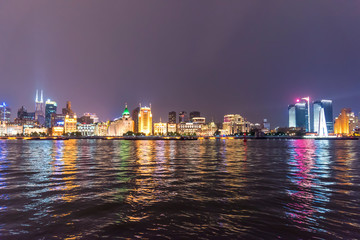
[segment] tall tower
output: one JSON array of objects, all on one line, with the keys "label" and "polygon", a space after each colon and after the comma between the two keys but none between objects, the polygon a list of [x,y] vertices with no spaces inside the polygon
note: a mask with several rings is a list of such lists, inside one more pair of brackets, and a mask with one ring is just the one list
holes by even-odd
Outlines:
[{"label": "tall tower", "polygon": [[40,91],[36,90],[35,108],[35,120],[41,125],[43,125],[45,122],[44,103],[43,98],[43,92],[41,89],[40,96],[40,100],[39,97],[39,92]]},{"label": "tall tower", "polygon": [[152,119],[151,106],[149,107],[141,107],[139,112],[138,119],[138,128],[140,133],[144,133],[146,135],[151,135],[152,133]]},{"label": "tall tower", "polygon": [[328,131],[326,121],[324,108],[322,107],[319,112],[319,120],[318,135],[322,137],[328,137]]}]

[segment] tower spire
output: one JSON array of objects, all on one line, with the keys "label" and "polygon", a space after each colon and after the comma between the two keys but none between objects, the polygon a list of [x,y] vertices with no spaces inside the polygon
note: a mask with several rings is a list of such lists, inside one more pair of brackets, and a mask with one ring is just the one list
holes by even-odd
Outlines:
[{"label": "tower spire", "polygon": [[36,97],[35,102],[38,102],[38,88],[36,91]]},{"label": "tower spire", "polygon": [[43,90],[41,90],[41,103],[43,103]]}]

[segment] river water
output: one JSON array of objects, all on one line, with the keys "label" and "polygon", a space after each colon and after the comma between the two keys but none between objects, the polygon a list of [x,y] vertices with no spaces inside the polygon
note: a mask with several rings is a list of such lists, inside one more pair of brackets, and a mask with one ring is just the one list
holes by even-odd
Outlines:
[{"label": "river water", "polygon": [[190,239],[201,238],[246,239],[273,238],[288,239],[309,239],[360,238],[360,141],[300,140],[225,140],[171,141],[82,140],[42,141],[1,140],[0,145],[0,239],[84,239],[145,238],[160,239],[173,238]]}]

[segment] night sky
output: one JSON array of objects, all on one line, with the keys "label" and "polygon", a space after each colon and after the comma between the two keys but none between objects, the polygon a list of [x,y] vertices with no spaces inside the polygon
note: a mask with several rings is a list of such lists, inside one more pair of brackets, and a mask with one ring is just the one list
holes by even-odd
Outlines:
[{"label": "night sky", "polygon": [[342,107],[350,107],[357,113],[360,109],[360,1],[322,0],[312,1],[259,1],[253,0],[183,1],[118,1],[57,1],[0,1],[0,101],[6,101],[13,109],[13,118],[22,104],[30,111],[34,111],[35,89],[44,89],[45,97],[57,101],[59,108],[64,107],[67,100],[72,100],[73,109],[81,116],[84,112],[96,112],[102,121],[120,116],[127,101],[131,112],[140,102],[144,105],[152,104],[154,121],[167,120],[168,111],[199,111],[210,120],[221,121],[224,114],[239,113],[252,122],[260,122],[266,117],[274,127],[288,125],[287,105],[299,97],[309,96],[313,99],[333,99],[335,116]]}]

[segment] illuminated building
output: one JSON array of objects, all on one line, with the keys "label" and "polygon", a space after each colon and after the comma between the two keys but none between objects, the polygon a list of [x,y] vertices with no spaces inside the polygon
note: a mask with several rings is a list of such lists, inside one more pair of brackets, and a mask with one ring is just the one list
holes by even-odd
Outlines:
[{"label": "illuminated building", "polygon": [[78,123],[77,128],[77,133],[78,131],[81,135],[82,136],[94,136],[95,134],[95,124],[84,124]]},{"label": "illuminated building", "polygon": [[42,135],[47,135],[48,131],[48,128],[43,128],[45,127],[40,128],[36,127],[25,127],[24,125],[24,134],[25,136]]},{"label": "illuminated building", "polygon": [[198,135],[201,130],[201,128],[203,124],[196,123],[190,122],[180,122],[182,123],[178,123],[178,133],[181,135]]},{"label": "illuminated building", "polygon": [[192,120],[193,123],[204,124],[205,124],[206,120],[206,118],[204,117],[199,117],[201,116],[197,117],[193,117]]},{"label": "illuminated building", "polygon": [[9,122],[6,122],[5,127],[5,136],[21,136],[23,133],[23,126],[18,124],[14,124]]},{"label": "illuminated building", "polygon": [[68,115],[66,115],[64,121],[64,132],[65,134],[77,132],[77,119],[76,115],[72,115],[74,116],[72,117]]},{"label": "illuminated building", "polygon": [[52,127],[51,130],[52,130],[52,134],[50,135],[55,136],[62,136],[64,133],[64,127],[60,126],[55,126],[57,127]]},{"label": "illuminated building", "polygon": [[298,99],[296,104],[289,105],[288,109],[289,115],[289,128],[302,128],[306,130],[307,131],[311,131],[307,129],[309,129],[308,120],[308,112],[309,110],[307,101],[302,101]]},{"label": "illuminated building", "polygon": [[318,132],[320,122],[319,119],[321,113],[321,109],[325,110],[324,111],[326,126],[328,133],[332,133],[334,132],[333,113],[332,101],[330,100],[321,100],[319,101],[314,101],[313,106],[313,112],[314,116],[313,125],[313,132]]},{"label": "illuminated building", "polygon": [[151,104],[150,107],[141,107],[139,112],[138,119],[138,124],[139,132],[144,134],[147,135],[147,136],[152,134],[152,121]]},{"label": "illuminated building", "polygon": [[217,125],[213,122],[210,122],[210,123],[202,125],[201,128],[201,129],[198,135],[201,136],[214,136],[216,131],[218,130],[218,129]]},{"label": "illuminated building", "polygon": [[176,124],[176,112],[175,111],[171,111],[170,113],[169,111],[168,118],[168,123],[171,124]]},{"label": "illuminated building", "polygon": [[70,115],[68,116],[73,117],[75,115],[71,108],[71,103],[72,102],[68,101],[66,103],[66,108],[63,108],[62,110],[62,114],[66,116],[66,115]]},{"label": "illuminated building", "polygon": [[0,106],[0,121],[5,122],[10,122],[11,113],[11,109],[7,106],[5,102],[3,102]]},{"label": "illuminated building", "polygon": [[193,111],[191,112],[190,113],[190,121],[193,121],[193,118],[198,117],[200,117],[200,112],[198,111]]},{"label": "illuminated building", "polygon": [[335,134],[344,135],[349,135],[350,133],[350,129],[349,124],[350,120],[351,110],[350,108],[343,108],[341,111],[341,112],[337,118],[335,118],[334,128],[334,132]]},{"label": "illuminated building", "polygon": [[154,123],[154,135],[160,135],[162,136],[167,135],[167,123],[163,123],[162,124],[161,119],[159,123]]},{"label": "illuminated building", "polygon": [[250,122],[246,121],[245,120],[241,115],[237,114],[228,114],[224,116],[223,129],[222,133],[226,135],[231,135],[248,132],[250,131]]},{"label": "illuminated building", "polygon": [[43,125],[45,122],[44,106],[43,97],[43,92],[41,89],[41,93],[40,100],[38,94],[38,90],[36,90],[35,107],[35,121],[36,121],[41,125]]},{"label": "illuminated building", "polygon": [[140,110],[139,106],[138,108],[137,106],[132,112],[132,116],[134,123],[134,132],[137,133],[139,132],[138,119],[139,114]]},{"label": "illuminated building", "polygon": [[95,128],[94,135],[97,136],[105,136],[107,135],[107,131],[109,124],[108,122],[99,122],[95,124]]},{"label": "illuminated building", "polygon": [[188,122],[189,121],[188,116],[186,111],[183,111],[179,112],[179,123],[186,122]]},{"label": "illuminated building", "polygon": [[134,132],[134,122],[130,116],[130,113],[126,105],[123,113],[121,118],[115,119],[112,123],[111,121],[107,130],[107,136],[122,136],[128,132]]},{"label": "illuminated building", "polygon": [[318,130],[317,132],[319,136],[324,137],[328,137],[328,129],[326,123],[325,113],[324,108],[320,108],[319,117],[319,125]]},{"label": "illuminated building", "polygon": [[168,127],[167,132],[170,133],[174,133],[172,134],[177,133],[177,124],[175,123],[168,123],[167,126]]},{"label": "illuminated building", "polygon": [[51,118],[52,114],[56,114],[57,108],[57,103],[55,101],[51,101],[49,98],[46,102],[45,107],[45,127],[50,128],[51,128],[52,124],[51,122]]}]

